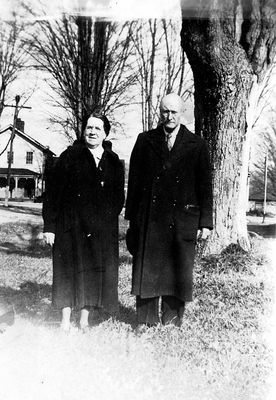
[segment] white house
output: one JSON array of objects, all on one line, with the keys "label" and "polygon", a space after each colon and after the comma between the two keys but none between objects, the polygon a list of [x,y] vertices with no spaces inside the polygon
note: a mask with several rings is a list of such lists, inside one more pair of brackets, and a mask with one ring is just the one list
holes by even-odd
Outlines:
[{"label": "white house", "polygon": [[[18,199],[31,198],[42,195],[44,180],[44,171],[45,163],[48,157],[53,157],[54,153],[49,148],[44,146],[40,143],[24,132],[24,122],[18,118],[13,142],[11,159],[10,182],[10,193],[12,197]],[[7,184],[8,165],[8,161],[10,153],[10,142],[13,126],[10,125],[0,130],[0,198],[5,198],[5,188]]]}]

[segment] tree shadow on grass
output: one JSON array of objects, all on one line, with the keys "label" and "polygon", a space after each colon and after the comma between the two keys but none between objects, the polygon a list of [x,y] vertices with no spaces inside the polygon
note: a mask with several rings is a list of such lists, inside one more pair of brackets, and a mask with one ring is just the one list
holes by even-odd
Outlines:
[{"label": "tree shadow on grass", "polygon": [[52,254],[52,252],[51,248],[47,246],[47,247],[42,243],[31,243],[26,247],[20,246],[20,244],[18,244],[7,242],[3,242],[1,243],[0,244],[0,251],[6,254],[15,254],[25,256],[29,256],[35,258],[51,258]]},{"label": "tree shadow on grass", "polygon": [[42,213],[41,209],[24,206],[10,206],[10,205],[7,207],[0,205],[0,209],[7,212],[17,214],[29,214],[37,216],[41,216],[42,214]]},{"label": "tree shadow on grass", "polygon": [[16,254],[29,256],[37,258],[47,257],[51,257],[52,253],[51,247],[45,244],[45,243],[41,238],[41,226],[28,223],[24,225],[24,229],[22,233],[15,231],[15,235],[12,237],[13,233],[8,228],[2,227],[2,236],[4,239],[7,238],[10,240],[0,240],[0,251],[4,252],[7,254]]},{"label": "tree shadow on grass", "polygon": [[[52,286],[48,284],[40,284],[30,281],[26,281],[21,284],[19,289],[15,289],[8,287],[0,286],[0,298],[2,298],[9,303],[13,305],[15,311],[15,315],[31,320],[35,325],[42,325],[50,327],[56,327],[59,325],[61,316],[61,311],[53,307],[51,303],[51,298]],[[113,314],[101,313],[100,317],[91,324],[100,323],[110,318],[110,317],[129,325],[133,328],[136,326],[136,315],[134,309],[119,303],[119,311]],[[78,323],[79,313],[73,310],[72,317],[73,322],[77,325]]]},{"label": "tree shadow on grass", "polygon": [[47,246],[42,243],[31,243],[26,247],[20,246],[20,244],[17,244],[9,242],[4,242],[0,243],[0,251],[6,254],[15,254],[25,256],[29,256],[35,258],[51,258],[52,254],[52,252],[51,248]]},{"label": "tree shadow on grass", "polygon": [[44,320],[50,311],[51,305],[51,285],[47,284],[39,284],[35,282],[30,281],[26,281],[20,285],[19,289],[15,289],[8,287],[0,286],[0,296],[13,305],[15,310],[15,314],[22,317],[33,320],[42,321]]}]

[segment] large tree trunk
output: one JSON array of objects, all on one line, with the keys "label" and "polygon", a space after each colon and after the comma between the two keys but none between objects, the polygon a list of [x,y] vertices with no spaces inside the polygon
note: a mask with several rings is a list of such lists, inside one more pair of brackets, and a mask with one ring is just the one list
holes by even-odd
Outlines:
[{"label": "large tree trunk", "polygon": [[244,249],[249,249],[246,220],[247,196],[247,184],[250,142],[250,121],[249,114],[252,115],[252,108],[248,107],[251,97],[251,91],[255,89],[254,78],[255,66],[252,62],[253,56],[249,57],[248,52],[251,45],[247,44],[247,53],[240,43],[243,36],[246,43],[244,32],[247,28],[243,24],[238,28],[244,16],[241,12],[241,5],[231,0],[227,5],[220,4],[219,10],[217,2],[210,0],[204,2],[205,8],[203,12],[197,9],[189,10],[189,14],[187,19],[187,9],[183,8],[183,17],[181,37],[182,41],[182,46],[187,55],[194,74],[195,96],[195,132],[205,138],[209,142],[213,171],[214,193],[214,218],[215,228],[207,244],[205,251],[210,252],[219,252],[223,248],[232,243],[240,244]]},{"label": "large tree trunk", "polygon": [[78,100],[77,123],[77,137],[81,138],[84,134],[87,120],[94,111],[101,111],[101,94],[103,89],[106,64],[107,43],[106,36],[106,31],[110,23],[104,21],[96,20],[93,28],[92,17],[78,16],[76,20],[78,28],[78,62],[76,74],[77,76]]},{"label": "large tree trunk", "polygon": [[[247,165],[243,161],[247,159],[248,145],[248,138],[246,134],[246,106],[252,82],[252,70],[242,49],[236,44],[220,28],[220,21],[199,20],[189,22],[185,29],[186,20],[183,24],[182,35],[183,47],[188,57],[194,74],[195,96],[195,132],[207,139],[210,144],[214,187],[214,216],[215,228],[210,242],[209,240],[210,251],[219,251],[222,247],[234,242],[240,243],[243,247],[248,248],[245,214],[246,200],[246,184],[244,185],[245,176],[247,176]],[[217,34],[218,28],[221,33]]]}]

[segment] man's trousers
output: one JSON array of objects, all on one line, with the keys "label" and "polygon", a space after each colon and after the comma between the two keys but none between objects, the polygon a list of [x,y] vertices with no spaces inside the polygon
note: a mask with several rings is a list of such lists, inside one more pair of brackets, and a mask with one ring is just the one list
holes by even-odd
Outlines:
[{"label": "man's trousers", "polygon": [[[160,322],[159,311],[159,297],[147,298],[141,298],[140,296],[136,296],[136,302],[137,316],[138,324],[145,324],[149,326],[154,326]],[[163,325],[172,324],[179,327],[181,324],[184,312],[185,303],[177,298],[173,296],[161,296],[161,321]]]}]

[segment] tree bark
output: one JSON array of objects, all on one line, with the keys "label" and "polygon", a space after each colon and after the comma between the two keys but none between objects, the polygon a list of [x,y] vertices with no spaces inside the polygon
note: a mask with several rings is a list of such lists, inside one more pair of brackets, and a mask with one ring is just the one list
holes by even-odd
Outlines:
[{"label": "tree bark", "polygon": [[[187,9],[182,8],[183,12],[182,30],[181,34],[182,46],[187,55],[194,75],[195,95],[195,133],[205,138],[209,142],[213,174],[214,200],[214,220],[215,228],[206,245],[205,252],[210,253],[217,253],[230,244],[237,243],[245,249],[249,248],[246,219],[247,197],[247,184],[250,144],[250,118],[253,109],[249,106],[252,90],[255,91],[256,81],[254,74],[261,80],[261,74],[257,75],[260,70],[257,65],[256,48],[257,44],[256,32],[250,39],[249,15],[260,19],[257,9],[261,5],[256,1],[252,2],[251,7],[244,10],[239,2],[230,1],[227,5],[211,0],[204,2],[205,8],[197,9],[189,9],[188,18],[186,18]],[[253,39],[256,43],[253,53],[252,46]],[[264,69],[265,62],[263,58],[262,63]],[[246,11],[247,19],[243,19]],[[240,44],[243,39],[244,47]]]},{"label": "tree bark", "polygon": [[92,49],[92,21],[91,17],[78,16],[76,21],[78,28],[78,64],[77,68],[78,96],[77,137],[80,138],[83,136],[87,120],[93,111],[97,110],[101,110],[101,95],[104,84],[104,78],[106,67],[106,57],[107,49],[106,32],[107,28],[110,23],[96,20],[94,24],[93,37],[93,52]]}]

